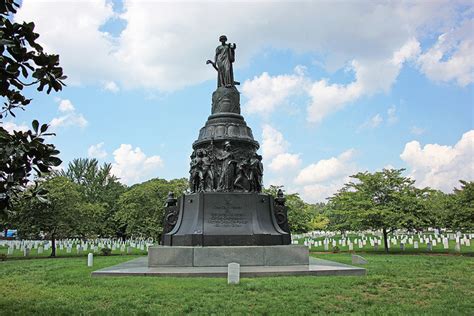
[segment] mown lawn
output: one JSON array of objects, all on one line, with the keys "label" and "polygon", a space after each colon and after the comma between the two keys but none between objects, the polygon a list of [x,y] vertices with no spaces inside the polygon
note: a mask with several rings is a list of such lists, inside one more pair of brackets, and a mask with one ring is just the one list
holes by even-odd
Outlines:
[{"label": "mown lawn", "polygon": [[[91,278],[91,271],[135,258],[131,256],[96,257],[94,269],[86,267],[86,258],[69,258],[22,260],[8,260],[0,263],[0,315],[20,314],[24,315],[33,314],[63,315],[70,314],[113,314],[117,315],[132,314],[256,314],[287,315],[336,313],[351,314],[396,315],[407,314],[446,315],[474,315],[474,258],[463,256],[431,255],[396,255],[366,254],[368,274],[364,277],[285,277],[242,279],[240,285],[228,286],[225,278],[165,278],[141,277]],[[351,260],[349,254],[316,254],[320,258],[347,263]]]}]

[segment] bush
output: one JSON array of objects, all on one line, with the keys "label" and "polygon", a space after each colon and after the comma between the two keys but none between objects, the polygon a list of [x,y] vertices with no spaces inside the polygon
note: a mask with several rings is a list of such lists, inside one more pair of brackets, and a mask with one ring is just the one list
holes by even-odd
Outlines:
[{"label": "bush", "polygon": [[107,256],[111,255],[111,251],[112,252],[110,248],[102,248],[100,251],[103,256]]},{"label": "bush", "polygon": [[338,246],[334,246],[332,249],[332,252],[335,253],[339,253],[340,252],[340,248]]},{"label": "bush", "polygon": [[0,261],[5,261],[7,259],[7,255],[2,253],[1,255],[0,253]]}]

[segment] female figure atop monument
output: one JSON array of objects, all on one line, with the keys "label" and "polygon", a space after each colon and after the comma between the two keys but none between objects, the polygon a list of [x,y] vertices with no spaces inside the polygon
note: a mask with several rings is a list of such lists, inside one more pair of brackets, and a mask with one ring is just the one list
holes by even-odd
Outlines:
[{"label": "female figure atop monument", "polygon": [[235,43],[231,44],[226,44],[227,38],[224,34],[218,40],[222,43],[216,49],[215,59],[214,62],[208,60],[207,63],[211,63],[218,73],[218,87],[232,87],[239,83],[234,81],[233,68],[232,64],[235,60],[235,51],[236,45]]}]

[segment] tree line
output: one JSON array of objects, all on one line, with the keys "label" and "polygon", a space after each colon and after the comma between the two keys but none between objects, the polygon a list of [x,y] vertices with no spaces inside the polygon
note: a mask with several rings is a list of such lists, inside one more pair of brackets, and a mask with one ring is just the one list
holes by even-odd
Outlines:
[{"label": "tree line", "polygon": [[[111,164],[100,165],[96,159],[74,159],[65,170],[57,171],[41,181],[41,186],[48,198],[41,196],[32,199],[27,189],[13,200],[11,211],[1,221],[2,229],[17,228],[20,238],[46,238],[53,242],[57,239],[70,237],[87,238],[105,237],[118,238],[138,237],[158,239],[163,229],[162,220],[167,196],[170,191],[179,197],[188,187],[188,181],[184,179],[165,180],[157,178],[128,187],[121,183],[111,172]],[[414,186],[415,181],[402,175],[403,169],[384,169],[383,171],[358,173],[325,203],[308,204],[296,193],[286,194],[286,204],[288,212],[288,219],[292,233],[302,233],[315,230],[352,231],[371,229],[382,231],[386,240],[388,234],[398,229],[418,231],[431,227],[465,231],[472,231],[474,227],[474,182],[461,181],[461,187],[450,194],[428,188],[421,189]],[[271,186],[263,192],[275,196],[280,186]]]}]

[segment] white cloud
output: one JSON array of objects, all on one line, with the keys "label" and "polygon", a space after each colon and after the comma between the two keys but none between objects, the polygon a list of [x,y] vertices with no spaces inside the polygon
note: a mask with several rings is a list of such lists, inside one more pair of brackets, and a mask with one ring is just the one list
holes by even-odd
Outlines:
[{"label": "white cloud", "polygon": [[289,75],[280,75],[272,77],[266,71],[253,79],[245,81],[242,88],[242,93],[248,98],[248,102],[245,105],[244,109],[249,113],[270,114],[278,106],[284,103],[290,96],[301,93],[305,80],[301,66],[297,66],[295,69],[295,74]]},{"label": "white cloud", "polygon": [[309,94],[313,100],[307,110],[308,114],[308,121],[317,123],[321,121],[325,116],[342,108],[345,104],[355,100],[355,99],[359,98],[362,93],[361,87],[357,84],[353,83],[346,85],[332,84],[328,84],[327,80],[321,80],[312,84],[311,88],[309,90]]},{"label": "white cloud", "polygon": [[300,189],[301,195],[305,202],[310,202],[314,203],[319,202],[327,202],[327,198],[331,197],[334,194],[343,187],[343,185],[351,180],[349,177],[338,177],[329,182],[325,184],[317,183],[313,184],[305,185]]},{"label": "white cloud", "polygon": [[65,113],[64,115],[54,118],[50,121],[49,125],[54,129],[61,127],[77,126],[78,127],[83,128],[87,126],[88,122],[82,114],[76,112],[74,107],[70,100],[64,100],[58,99],[59,104],[58,109],[60,113]]},{"label": "white cloud", "polygon": [[72,113],[64,116],[53,118],[49,124],[53,128],[72,126],[76,126],[82,128],[83,128],[88,125],[88,121],[84,118],[85,117],[81,114]]},{"label": "white cloud", "polygon": [[460,27],[447,32],[440,35],[435,45],[419,56],[418,63],[421,70],[430,80],[441,82],[455,81],[462,87],[474,82],[474,59],[472,55],[474,51],[474,39],[473,34],[474,24],[474,20],[467,20]]},{"label": "white cloud", "polygon": [[328,180],[342,176],[347,176],[354,168],[351,161],[354,155],[355,151],[354,149],[349,149],[336,157],[332,157],[329,159],[321,160],[302,169],[299,173],[294,182],[298,184],[303,184],[324,182]]},{"label": "white cloud", "polygon": [[298,186],[297,191],[301,192],[301,195],[304,200],[310,202],[324,202],[331,196],[344,186],[343,185],[351,180],[349,176],[355,174],[358,170],[358,168],[353,160],[355,153],[355,149],[350,149],[345,151],[338,156],[320,160],[317,162],[309,165],[301,170],[293,181]]},{"label": "white cloud", "polygon": [[117,72],[116,68],[121,68],[113,56],[114,52],[117,47],[112,37],[108,34],[98,29],[109,20],[115,17],[111,2],[106,0],[60,1],[23,1],[21,7],[15,17],[16,21],[34,21],[36,26],[35,31],[41,34],[39,41],[48,53],[59,53],[60,61],[66,75],[68,75],[67,83],[76,84],[92,82],[97,84],[104,76],[108,77]]},{"label": "white cloud", "polygon": [[58,110],[61,112],[74,112],[75,110],[74,106],[73,105],[70,100],[65,99],[63,100],[60,99],[59,101],[59,105]]},{"label": "white cloud", "polygon": [[28,126],[27,126],[24,124],[17,124],[11,121],[8,122],[0,123],[0,126],[4,128],[8,133],[13,134],[13,131],[25,131],[29,130]]},{"label": "white cloud", "polygon": [[164,165],[162,158],[158,155],[147,157],[139,147],[134,148],[129,144],[121,144],[120,147],[113,152],[114,158],[114,163],[112,163],[112,173],[118,177],[125,183],[130,185],[139,182],[144,181],[150,178],[158,176],[156,174],[157,170],[163,167]]},{"label": "white cloud", "polygon": [[103,83],[103,89],[107,91],[109,91],[113,93],[116,93],[121,90],[120,89],[117,84],[113,81],[107,81]]},{"label": "white cloud", "polygon": [[[252,113],[269,114],[291,97],[298,94],[304,94],[312,100],[307,108],[307,120],[314,123],[318,123],[326,116],[341,109],[350,103],[364,96],[368,96],[380,92],[388,92],[395,81],[404,62],[413,59],[419,51],[419,44],[415,39],[411,38],[387,58],[352,60],[346,69],[354,72],[355,80],[347,84],[329,83],[328,79],[312,81],[299,68],[295,68],[295,74],[271,76],[265,72],[261,75],[245,82],[243,86],[243,93],[248,99],[245,108],[247,112]],[[389,113],[390,123],[396,120],[394,108]],[[381,120],[381,116],[374,118]]]},{"label": "white cloud", "polygon": [[362,124],[359,126],[358,130],[367,129],[372,129],[378,127],[383,121],[383,120],[382,116],[378,113],[377,114],[367,120]]},{"label": "white cloud", "polygon": [[[370,1],[358,2],[304,2],[300,3],[263,1],[254,3],[224,2],[145,1],[124,0],[123,13],[114,13],[112,3],[106,0],[58,1],[24,0],[15,20],[35,21],[41,42],[49,52],[59,53],[70,83],[98,83],[120,79],[120,86],[156,88],[163,90],[174,90],[215,77],[215,71],[210,67],[204,65],[204,60],[213,58],[213,47],[217,46],[218,30],[228,35],[230,41],[238,43],[236,67],[246,66],[252,57],[271,47],[281,50],[316,53],[320,56],[327,56],[323,63],[327,70],[332,71],[339,69],[352,60],[357,61],[361,68],[370,68],[370,75],[363,75],[368,81],[360,80],[364,93],[371,94],[370,85],[375,85],[377,89],[390,86],[398,73],[397,66],[417,49],[413,38],[422,38],[428,33],[442,33],[456,25],[471,4],[454,1],[386,2],[374,4]],[[462,84],[471,80],[465,78],[466,71],[453,70],[456,64],[470,65],[464,58],[472,45],[464,40],[470,35],[463,32],[463,39],[452,45],[460,54],[454,54],[449,68],[454,78]],[[125,27],[119,36],[115,37],[101,30],[102,25],[118,18],[123,19]],[[437,70],[430,70],[432,62],[421,63],[425,72],[438,74]],[[392,59],[392,67],[387,66],[387,61]],[[434,50],[426,56],[437,55]],[[430,56],[429,60],[440,61]],[[319,116],[313,116],[315,122]]]},{"label": "white cloud", "polygon": [[284,171],[288,171],[288,169],[293,169],[299,167],[301,163],[300,155],[298,154],[282,153],[275,156],[269,165],[269,168],[273,171],[277,172]]},{"label": "white cloud", "polygon": [[104,143],[102,142],[94,145],[91,145],[88,149],[88,157],[93,158],[103,159],[104,158],[108,155],[105,149],[103,149],[103,147]]},{"label": "white cloud", "polygon": [[299,154],[291,153],[289,151],[290,143],[286,140],[281,132],[268,124],[265,124],[262,129],[262,141],[263,161],[266,171],[267,169],[265,185],[274,184],[290,183],[294,176],[302,162]]},{"label": "white cloud", "polygon": [[449,146],[436,144],[427,144],[422,148],[418,141],[412,141],[406,144],[404,150],[399,157],[409,165],[410,176],[416,180],[416,185],[420,187],[429,186],[433,188],[442,190],[449,193],[456,186],[458,186],[458,180],[463,180],[474,181],[474,129],[463,134],[462,138],[453,146]]},{"label": "white cloud", "polygon": [[413,126],[410,130],[411,133],[418,136],[423,134],[425,133],[425,129],[421,128],[422,127]]},{"label": "white cloud", "polygon": [[397,106],[393,105],[387,110],[387,120],[389,124],[395,124],[398,120],[398,118],[396,112],[396,107]]},{"label": "white cloud", "polygon": [[261,149],[262,147],[263,157],[266,159],[271,159],[280,154],[285,153],[289,146],[289,144],[284,138],[282,133],[268,124],[265,124],[262,129],[262,144]]}]

